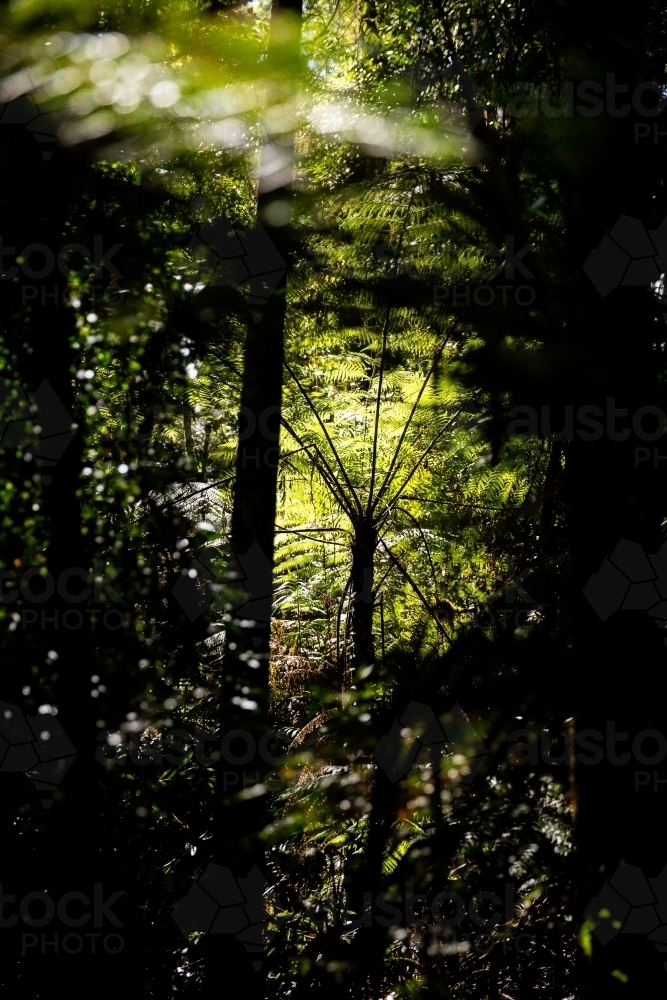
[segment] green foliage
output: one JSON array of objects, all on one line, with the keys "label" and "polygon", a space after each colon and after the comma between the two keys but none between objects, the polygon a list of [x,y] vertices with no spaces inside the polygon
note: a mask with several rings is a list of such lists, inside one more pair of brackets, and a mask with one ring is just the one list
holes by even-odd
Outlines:
[{"label": "green foliage", "polygon": [[[263,974],[271,996],[295,1000],[314,992],[353,997],[515,997],[536,989],[559,1000],[570,990],[574,943],[570,865],[576,804],[570,761],[512,767],[505,749],[516,723],[560,733],[574,715],[558,677],[571,669],[573,588],[560,603],[552,596],[570,571],[573,491],[565,445],[507,433],[512,404],[569,399],[566,391],[603,384],[590,342],[598,328],[575,308],[570,238],[572,177],[585,161],[576,136],[559,118],[517,115],[512,86],[526,77],[558,94],[568,65],[557,5],[368,3],[314,4],[305,10],[301,49],[296,18],[271,19],[268,5],[116,3],[108,6],[30,1],[2,13],[3,101],[33,100],[58,131],[57,175],[46,189],[36,141],[22,125],[13,126],[16,153],[0,153],[6,175],[17,182],[1,196],[8,240],[17,245],[86,246],[97,233],[119,246],[116,270],[89,255],[57,276],[57,307],[25,299],[21,274],[9,279],[0,313],[0,374],[13,385],[4,409],[49,378],[72,420],[72,440],[49,481],[26,441],[0,451],[0,567],[4,572],[0,624],[9,702],[58,711],[85,762],[54,794],[52,827],[28,778],[3,800],[10,862],[24,872],[51,836],[66,853],[61,884],[69,891],[80,868],[92,883],[106,865],[127,896],[131,930],[148,956],[135,987],[149,997],[206,995],[206,941],[180,937],[170,912],[215,855],[212,844],[226,773],[218,755],[202,759],[197,740],[215,730],[229,677],[225,649],[240,627],[227,573],[246,325],[253,320],[245,289],[211,283],[210,264],[189,245],[200,226],[223,217],[237,233],[255,225],[259,148],[276,154],[296,135],[297,181],[290,205],[286,343],[278,485],[268,720],[290,749],[267,780],[246,783],[223,818],[233,828],[236,807],[262,796],[270,939]],[[459,701],[485,753],[473,781],[467,748],[422,749],[402,776],[390,781],[374,753],[386,734],[409,741],[400,717],[414,700],[442,718]],[[25,628],[35,600],[17,578],[32,567],[39,587],[74,566],[89,575],[100,598],[80,633]],[[528,246],[534,299],[524,307],[499,295],[510,249]],[[408,885],[432,908],[443,890],[457,892],[468,908],[459,921],[403,913]],[[513,896],[501,917],[481,930],[471,901],[511,886]],[[365,923],[366,893],[399,907],[391,921]],[[632,364],[661,378],[652,332]],[[192,615],[176,589],[186,580],[208,600]],[[481,285],[495,292],[491,307],[452,291]],[[624,362],[606,355],[600,364],[625,386]],[[26,974],[17,952],[5,973],[8,987]],[[585,921],[579,930],[582,952],[593,955],[592,927]],[[47,976],[40,965],[27,987],[41,996]],[[95,628],[118,605],[120,626]],[[40,886],[56,877],[42,861]],[[245,687],[234,699],[258,707]],[[372,649],[360,649],[365,620]],[[126,969],[142,966],[135,949]],[[84,832],[68,846],[70,826]],[[521,934],[536,940],[521,952]]]}]

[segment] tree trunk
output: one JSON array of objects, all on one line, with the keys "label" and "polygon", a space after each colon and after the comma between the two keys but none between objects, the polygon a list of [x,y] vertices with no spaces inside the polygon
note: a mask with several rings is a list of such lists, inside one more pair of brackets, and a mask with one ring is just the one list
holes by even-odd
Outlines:
[{"label": "tree trunk", "polygon": [[[294,239],[288,222],[293,168],[293,136],[283,136],[280,146],[282,169],[277,183],[264,173],[272,159],[262,156],[258,208],[259,224],[265,227],[286,268],[261,313],[252,312],[245,341],[235,482],[230,537],[229,579],[232,589],[243,588],[243,596],[233,601],[232,621],[227,628],[219,714],[222,736],[235,730],[245,732],[244,749],[222,758],[217,768],[212,861],[230,869],[235,879],[245,878],[256,865],[266,879],[265,848],[259,836],[267,820],[263,794],[238,800],[238,793],[249,787],[259,787],[273,767],[270,755],[259,748],[268,728],[269,665],[272,581],[283,370],[287,277],[287,266]],[[231,934],[209,935],[206,944],[206,995],[212,998],[226,993],[230,969],[244,985],[244,997],[262,1000],[267,993],[261,946],[248,949]],[[280,74],[285,58],[297,59],[300,45],[301,0],[274,0],[268,66]],[[294,15],[291,48],[274,43],[275,15],[288,11]],[[260,897],[248,903],[262,904]]]},{"label": "tree trunk", "polygon": [[372,524],[364,524],[356,529],[352,544],[352,608],[353,660],[355,667],[371,664],[375,658],[373,634],[373,615],[374,603],[373,582],[374,560],[377,543],[377,533]]},{"label": "tree trunk", "polygon": [[[647,879],[658,876],[667,862],[661,827],[661,798],[653,789],[653,772],[662,779],[664,770],[643,765],[632,750],[633,740],[643,729],[667,733],[664,644],[655,622],[644,610],[622,610],[623,594],[608,616],[596,612],[583,592],[604,562],[625,538],[634,554],[624,566],[632,581],[648,578],[636,564],[656,553],[661,545],[665,489],[664,462],[653,462],[653,451],[664,453],[664,438],[648,446],[651,460],[639,464],[637,454],[648,443],[631,418],[643,407],[666,407],[665,395],[659,380],[661,361],[655,350],[658,308],[646,288],[619,287],[603,298],[580,270],[591,252],[624,215],[639,219],[646,229],[657,228],[665,213],[665,199],[652,200],[662,183],[653,147],[638,147],[632,137],[638,117],[632,112],[624,118],[598,117],[577,132],[583,170],[565,181],[567,258],[578,275],[564,298],[564,331],[559,356],[579,357],[578,372],[568,376],[571,403],[601,408],[604,431],[596,441],[576,436],[566,450],[566,481],[572,578],[568,595],[571,657],[564,680],[579,734],[588,729],[600,732],[601,760],[591,763],[592,753],[577,752],[578,806],[575,827],[575,916],[579,921],[621,864],[637,866]],[[643,936],[622,933],[604,945],[593,934],[591,958],[580,954],[578,987],[587,1000],[606,1000],[626,994],[652,996],[664,991],[663,955]],[[577,21],[580,50],[594,52],[599,65],[615,69],[615,80],[631,89],[644,70],[643,53],[621,39],[624,29],[609,17],[601,31],[599,4],[585,4]],[[636,773],[650,772],[650,792],[636,789]],[[643,754],[654,754],[655,743],[646,742]],[[615,970],[628,978],[627,985],[614,975]]]},{"label": "tree trunk", "polygon": [[[39,618],[26,628],[28,603],[22,625],[4,645],[5,677],[0,697],[22,706],[22,685],[32,685],[32,698],[51,702],[59,708],[58,720],[77,754],[52,802],[50,792],[36,792],[25,774],[16,788],[22,813],[32,814],[33,829],[27,832],[16,822],[9,797],[4,817],[3,844],[8,876],[5,890],[20,899],[26,892],[45,891],[56,901],[68,892],[80,891],[92,899],[94,884],[101,886],[105,899],[127,885],[108,835],[113,818],[113,805],[95,754],[100,706],[90,696],[90,677],[100,660],[101,628],[92,636],[90,623],[71,629],[72,603],[58,588],[46,604],[38,606]],[[55,266],[44,274],[14,283],[5,279],[0,314],[4,347],[15,350],[12,366],[3,370],[3,376],[20,382],[25,391],[35,391],[46,378],[57,401],[53,416],[45,411],[44,434],[68,434],[71,420],[83,422],[72,378],[78,356],[70,344],[77,337],[76,314],[68,304],[67,277]],[[67,241],[66,225],[80,194],[92,180],[86,160],[77,152],[58,148],[45,159],[32,134],[21,125],[4,127],[1,165],[4,180],[2,206],[4,242],[17,252],[30,243],[55,257]],[[54,463],[35,458],[18,466],[10,451],[2,454],[6,477],[40,501],[48,570],[54,581],[73,567],[86,571],[90,564],[90,548],[82,534],[81,472],[85,436],[79,429]],[[21,963],[20,977],[27,995],[71,990],[72,974],[85,994],[94,991],[99,998],[116,997],[123,984],[141,977],[147,943],[127,910],[122,903],[111,912],[122,917],[125,947],[119,956],[86,948],[72,960],[53,944]],[[17,923],[14,940],[5,942],[8,978],[21,953],[24,924]],[[48,926],[48,941],[62,940],[73,926],[58,913]],[[1,554],[6,566],[18,555],[26,559],[20,538]],[[40,664],[39,676],[30,674],[31,663]],[[47,732],[51,715],[39,716]]]}]

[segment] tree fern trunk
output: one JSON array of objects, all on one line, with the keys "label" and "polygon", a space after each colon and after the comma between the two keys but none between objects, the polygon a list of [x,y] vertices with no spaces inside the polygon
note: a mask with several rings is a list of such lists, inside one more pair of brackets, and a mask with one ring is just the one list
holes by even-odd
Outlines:
[{"label": "tree fern trunk", "polygon": [[377,532],[372,524],[364,524],[356,529],[352,544],[352,617],[354,652],[353,657],[355,667],[372,663],[375,658],[373,631],[373,604],[374,600],[373,585],[374,561],[377,542]]}]

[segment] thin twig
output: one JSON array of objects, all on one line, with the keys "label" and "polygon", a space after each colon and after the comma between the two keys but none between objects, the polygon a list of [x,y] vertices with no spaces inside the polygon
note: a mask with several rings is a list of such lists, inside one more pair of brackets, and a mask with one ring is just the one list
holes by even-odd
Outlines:
[{"label": "thin twig", "polygon": [[395,504],[400,497],[402,492],[415,474],[422,463],[427,456],[432,450],[437,442],[449,428],[451,424],[461,413],[462,408],[461,406],[434,438],[413,466],[412,469],[392,499],[390,504]]},{"label": "thin twig", "polygon": [[315,537],[304,533],[304,532],[297,529],[287,529],[276,526],[276,534],[291,533],[300,535],[304,538],[322,544],[339,545],[340,543]]},{"label": "thin twig", "polygon": [[486,505],[457,502],[453,501],[437,500],[404,494],[402,500],[410,500],[441,505],[489,510],[494,511],[520,511],[522,506],[508,507],[493,507]]},{"label": "thin twig", "polygon": [[370,483],[368,496],[367,511],[367,518],[372,510],[373,494],[376,471],[381,399],[386,349],[390,317],[390,308],[387,306],[383,331],[381,355],[376,404],[375,420],[373,442]]},{"label": "thin twig", "polygon": [[[381,404],[381,396],[384,372],[387,340],[391,313],[391,309],[387,305],[383,331],[381,355],[376,404],[371,471],[367,508],[367,518],[371,514],[373,508],[373,493],[375,480],[377,460],[377,453]],[[396,265],[398,270],[404,237],[414,198],[415,188],[413,187],[410,196],[399,238],[396,257]]]},{"label": "thin twig", "polygon": [[411,586],[443,635],[451,645],[453,641],[442,624],[420,589],[407,570],[390,549],[383,539],[379,538],[380,543],[386,551],[390,558]]},{"label": "thin twig", "polygon": [[373,512],[386,491],[392,480],[392,474],[407,433],[427,385],[431,377],[444,350],[446,342],[445,340],[436,353],[431,366],[426,376],[411,410],[395,451],[389,468],[371,509]]},{"label": "thin twig", "polygon": [[284,361],[285,366],[298,387],[316,418],[325,436],[352,496],[356,504],[359,515],[363,515],[363,510],[356,491],[349,478],[343,463],[319,414],[309,395],[303,387],[296,374],[287,361]]},{"label": "thin twig", "polygon": [[160,510],[172,503],[176,502],[180,503],[191,499],[198,496],[207,491],[213,488],[221,486],[234,480],[236,476],[230,476],[228,478],[209,484],[201,489],[192,493],[185,497],[178,497],[175,501],[172,497],[168,499],[159,507],[156,509]]},{"label": "thin twig", "polygon": [[[352,575],[350,574],[347,581],[338,606],[336,632],[336,670],[338,675],[340,672],[340,630],[342,611],[345,599],[352,580]],[[342,683],[339,684],[340,687],[342,691]]]},{"label": "thin twig", "polygon": [[318,458],[311,456],[314,466],[320,473],[332,492],[336,497],[351,520],[355,519],[356,512],[350,503],[344,491],[336,479],[333,471],[317,445],[305,443],[291,426],[284,416],[281,416],[281,422],[291,436],[307,451],[314,450]]},{"label": "thin twig", "polygon": [[433,577],[436,602],[439,598],[436,572],[427,539],[419,522],[409,511],[402,507],[398,506],[395,508],[399,510],[407,516],[415,525],[419,533],[423,543],[431,569]]}]

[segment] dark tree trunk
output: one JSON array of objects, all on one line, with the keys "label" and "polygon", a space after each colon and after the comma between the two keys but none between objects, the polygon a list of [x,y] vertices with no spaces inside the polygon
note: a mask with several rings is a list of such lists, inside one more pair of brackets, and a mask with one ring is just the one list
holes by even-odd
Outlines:
[{"label": "dark tree trunk", "polygon": [[353,660],[355,667],[371,664],[375,658],[373,631],[374,594],[373,588],[374,561],[377,544],[377,532],[372,524],[365,524],[356,528],[352,544],[352,567],[351,571],[352,605]]},{"label": "dark tree trunk", "polygon": [[[664,437],[650,444],[633,426],[632,415],[645,406],[667,407],[659,376],[664,360],[656,351],[658,306],[646,288],[621,287],[602,298],[580,270],[588,256],[623,215],[638,218],[647,230],[659,227],[666,209],[655,146],[638,147],[633,130],[640,119],[632,110],[626,117],[603,116],[571,124],[578,137],[579,170],[565,181],[567,256],[577,276],[564,299],[564,327],[560,356],[579,357],[578,371],[567,376],[572,403],[600,407],[605,427],[598,440],[582,440],[577,434],[566,450],[565,482],[572,575],[568,601],[571,626],[571,657],[564,683],[573,698],[568,713],[575,716],[578,732],[591,729],[601,733],[601,759],[593,765],[590,753],[577,753],[578,806],[575,821],[575,916],[580,922],[587,908],[621,864],[636,865],[647,879],[657,877],[667,863],[667,852],[661,832],[662,800],[652,785],[653,777],[665,778],[664,765],[653,768],[640,763],[632,751],[633,740],[643,729],[667,733],[665,650],[661,632],[645,610],[616,610],[603,621],[581,592],[624,538],[649,558],[661,547],[665,489],[664,461],[653,463],[654,451],[665,454]],[[592,957],[579,956],[579,995],[591,1000],[627,995],[653,996],[664,990],[663,957],[645,937],[622,933],[603,946],[594,935]],[[643,43],[637,41],[646,31],[645,15],[638,11],[631,38],[614,16],[599,20],[603,7],[592,1],[579,7],[572,39],[582,52],[589,49],[604,82],[602,67],[615,73],[615,82],[632,90],[645,71]],[[636,772],[650,772],[650,791],[636,790]],[[637,449],[649,447],[650,460],[637,462]],[[627,985],[611,973],[617,970],[628,978]],[[617,416],[607,416],[615,406]]]},{"label": "dark tree trunk", "polygon": [[[260,835],[267,821],[264,795],[238,799],[238,793],[249,787],[259,786],[274,766],[262,740],[268,731],[269,664],[273,561],[279,451],[278,447],[282,394],[288,261],[293,247],[292,228],[284,219],[292,198],[293,136],[282,136],[283,171],[278,186],[260,180],[258,215],[284,264],[283,273],[263,309],[250,316],[244,349],[238,447],[230,539],[229,585],[238,592],[233,602],[232,620],[227,629],[219,715],[223,736],[235,730],[248,734],[226,759],[221,760],[217,769],[212,861],[230,869],[236,879],[245,878],[256,865],[266,878],[265,851]],[[230,934],[208,937],[206,944],[206,995],[217,998],[225,991],[230,971],[243,983],[244,996],[264,1000],[267,988],[263,951],[250,949]],[[298,58],[300,39],[301,0],[273,0],[273,15],[288,11],[296,16],[290,56]],[[280,71],[286,51],[270,42],[268,66]]]},{"label": "dark tree trunk", "polygon": [[[16,823],[15,802],[7,801],[4,816],[4,854],[12,884],[5,880],[5,891],[21,896],[28,892],[47,891],[55,901],[76,890],[92,898],[94,884],[101,886],[104,899],[127,886],[110,839],[110,798],[104,786],[104,772],[95,759],[100,707],[90,696],[90,676],[100,661],[101,629],[93,636],[88,620],[80,630],[71,630],[72,602],[57,589],[47,604],[37,605],[37,620],[26,626],[32,606],[28,601],[24,619],[5,649],[5,679],[0,697],[22,705],[22,685],[32,685],[32,698],[52,702],[59,708],[57,719],[78,754],[57,792],[35,792],[26,776],[21,774],[22,809],[32,813],[36,830],[27,836]],[[70,432],[70,420],[83,422],[72,376],[78,357],[70,343],[77,338],[76,315],[67,300],[67,277],[55,266],[44,275],[3,282],[0,316],[4,344],[15,351],[14,364],[2,375],[19,380],[26,391],[35,391],[46,378],[59,402],[43,428],[45,434]],[[2,204],[4,242],[18,253],[31,242],[56,257],[68,240],[67,223],[83,190],[91,185],[90,167],[80,153],[57,149],[44,156],[32,133],[22,126],[4,126],[1,166],[4,182]],[[84,437],[80,429],[71,439],[56,462],[49,464],[39,459],[21,463],[7,476],[7,464],[14,461],[4,452],[5,475],[19,488],[27,480],[27,494],[39,500],[47,536],[44,540],[49,572],[54,580],[73,567],[87,572],[91,554],[82,533],[82,505],[80,483]],[[147,944],[121,902],[112,912],[122,918],[125,947],[120,956],[87,949],[71,958],[53,945],[20,961],[24,925],[17,924],[12,942],[6,941],[7,977],[12,977],[14,963],[20,962],[22,987],[26,994],[37,995],[46,989],[62,992],[71,989],[72,976],[83,990],[104,998],[118,995],[123,983],[140,980]],[[62,940],[73,926],[58,915],[49,925],[48,941]],[[2,555],[5,563],[23,552],[21,539]],[[40,664],[40,677],[30,675],[31,663]],[[51,715],[40,716],[47,731]],[[109,247],[108,232],[97,233]],[[62,623],[70,611],[70,628]],[[42,267],[36,252],[34,266]]]}]

